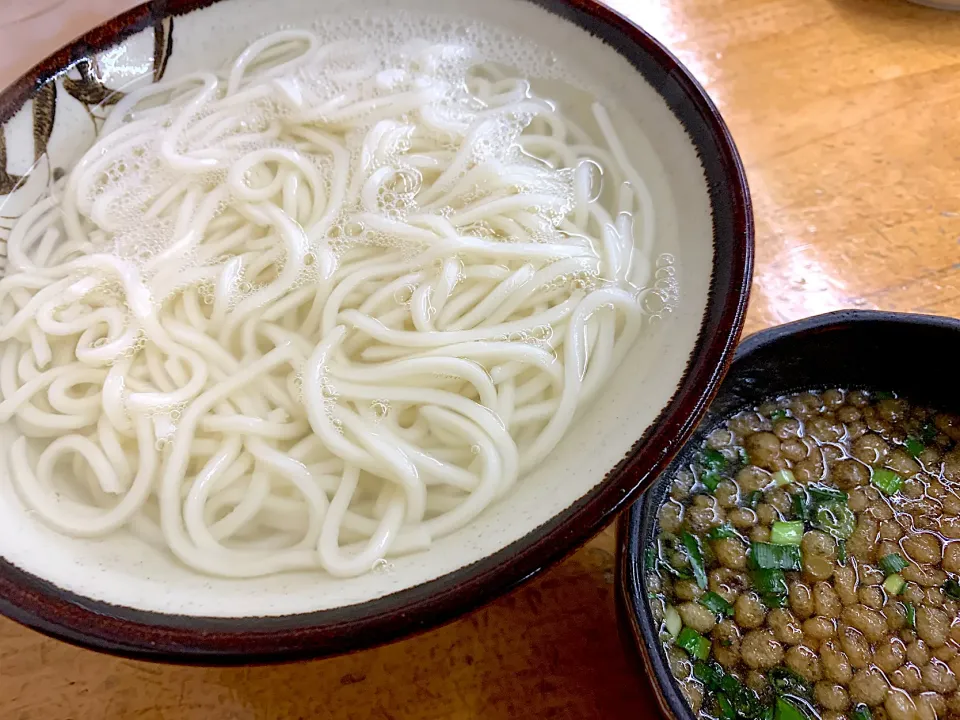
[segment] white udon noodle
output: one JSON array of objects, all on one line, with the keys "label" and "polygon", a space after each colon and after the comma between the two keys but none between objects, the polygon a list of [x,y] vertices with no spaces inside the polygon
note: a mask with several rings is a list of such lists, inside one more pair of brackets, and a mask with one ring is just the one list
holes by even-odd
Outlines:
[{"label": "white udon noodle", "polygon": [[655,210],[643,181],[630,163],[602,105],[591,106],[601,143],[512,73],[475,57],[468,48],[418,41],[376,55],[356,41],[322,44],[309,32],[290,29],[255,41],[223,73],[200,72],[137,90],[116,103],[97,142],[52,193],[21,217],[8,240],[8,273],[0,282],[0,421],[17,425],[10,460],[15,486],[26,506],[56,530],[75,537],[98,537],[127,527],[200,573],[237,578],[317,568],[344,577],[365,573],[384,557],[426,549],[433,539],[463,527],[549,454],[621,359],[643,325],[642,290],[649,282]]}]

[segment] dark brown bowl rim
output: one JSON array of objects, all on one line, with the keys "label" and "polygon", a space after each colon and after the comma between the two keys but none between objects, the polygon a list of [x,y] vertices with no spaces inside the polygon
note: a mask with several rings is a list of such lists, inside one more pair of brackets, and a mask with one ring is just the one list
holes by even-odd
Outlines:
[{"label": "dark brown bowl rim", "polygon": [[[660,640],[652,632],[653,623],[640,570],[641,551],[638,540],[646,514],[653,511],[652,505],[642,497],[620,515],[617,523],[615,596],[618,626],[622,642],[653,690],[659,707],[665,717],[674,720],[698,720],[679,691],[679,685],[672,676],[660,651]],[[727,377],[728,382],[737,377],[736,363],[759,351],[773,348],[786,339],[802,337],[814,343],[818,335],[841,332],[854,328],[870,328],[871,332],[882,333],[893,325],[910,325],[937,332],[960,333],[960,320],[954,318],[912,313],[870,310],[839,310],[764,329],[747,337],[738,347]],[[790,382],[786,379],[781,390],[790,392]],[[648,487],[668,475],[666,471]]]},{"label": "dark brown bowl rim", "polygon": [[[594,0],[527,0],[590,31],[623,55],[658,92],[690,136],[703,162],[712,208],[714,260],[709,296],[698,338],[676,395],[626,456],[593,491],[549,521],[495,554],[431,581],[362,604],[290,616],[233,619],[168,615],[112,605],[74,594],[0,560],[0,613],[45,634],[91,649],[139,659],[196,664],[240,664],[285,661],[331,655],[377,645],[439,625],[492,600],[569,554],[603,528],[656,477],[689,436],[715,393],[730,362],[743,325],[752,275],[754,226],[745,173],[737,149],[716,107],[687,69],[671,53],[638,26]],[[42,84],[85,57],[165,19],[211,4],[219,0],[155,0],[118,16],[47,58],[0,94],[0,122],[10,117]]]}]

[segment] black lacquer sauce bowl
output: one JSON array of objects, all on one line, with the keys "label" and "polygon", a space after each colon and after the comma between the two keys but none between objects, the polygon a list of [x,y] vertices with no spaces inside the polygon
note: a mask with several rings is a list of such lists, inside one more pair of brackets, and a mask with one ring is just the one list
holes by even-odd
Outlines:
[{"label": "black lacquer sauce bowl", "polygon": [[647,599],[645,584],[644,549],[655,543],[659,530],[657,516],[678,470],[689,464],[707,436],[738,412],[775,397],[803,391],[831,388],[889,390],[920,404],[943,408],[960,407],[960,385],[954,381],[960,344],[960,320],[922,315],[868,311],[839,311],[764,330],[743,340],[715,399],[685,447],[633,507],[621,516],[618,527],[617,608],[622,641],[650,680],[663,714],[675,720],[695,720],[671,673]]}]

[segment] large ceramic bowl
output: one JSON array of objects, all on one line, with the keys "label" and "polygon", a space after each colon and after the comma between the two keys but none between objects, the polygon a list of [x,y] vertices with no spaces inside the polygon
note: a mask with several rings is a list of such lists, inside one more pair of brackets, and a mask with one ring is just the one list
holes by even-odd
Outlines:
[{"label": "large ceramic bowl", "polygon": [[[659,44],[626,19],[589,0],[486,0],[481,3],[461,1],[441,5],[453,19],[476,18],[506,27],[552,49],[612,101],[614,114],[637,123],[643,132],[630,142],[634,162],[649,180],[658,210],[657,240],[681,286],[675,310],[648,329],[596,401],[543,466],[520,481],[514,492],[465,528],[436,542],[429,551],[396,559],[387,570],[346,581],[315,574],[288,574],[257,580],[226,580],[200,577],[123,531],[107,539],[77,540],[61,537],[24,512],[6,477],[0,486],[0,612],[46,633],[93,648],[145,658],[192,662],[272,661],[334,653],[378,643],[443,622],[502,593],[565,555],[600,529],[661,471],[698,421],[722,377],[741,329],[751,274],[753,225],[743,170],[732,141],[716,109],[690,74]],[[321,15],[404,9],[438,12],[428,0],[169,0],[147,4],[119,17],[56,53],[0,95],[0,215],[6,228],[91,144],[114,90],[221,65],[253,39],[279,27],[309,26]]]},{"label": "large ceramic bowl", "polygon": [[671,673],[647,599],[645,553],[659,534],[658,510],[669,494],[672,479],[681,468],[687,467],[707,436],[733,415],[775,397],[803,391],[835,387],[891,390],[917,403],[948,409],[960,408],[960,388],[953,380],[956,353],[960,350],[960,320],[923,315],[869,311],[842,311],[818,316],[762,331],[746,339],[737,350],[736,357],[707,414],[691,439],[666,470],[635,505],[621,516],[618,528],[617,609],[623,641],[650,681],[664,715],[673,720],[696,720]]}]

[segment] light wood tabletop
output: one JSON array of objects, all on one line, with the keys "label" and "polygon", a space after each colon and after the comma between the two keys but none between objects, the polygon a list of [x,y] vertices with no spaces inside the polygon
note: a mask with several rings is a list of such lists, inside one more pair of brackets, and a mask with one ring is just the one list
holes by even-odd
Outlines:
[{"label": "light wood tabletop", "polygon": [[[960,15],[918,8],[899,0],[619,0],[615,5],[660,39],[690,67],[719,105],[743,154],[753,194],[757,224],[757,265],[747,331],[846,306],[960,315]],[[570,558],[513,593],[445,627],[388,646],[335,659],[267,668],[207,669],[158,666],[97,655],[43,637],[7,621],[0,621],[0,719],[5,720],[252,720],[500,718],[634,718],[656,716],[651,694],[618,645],[613,602],[614,539],[610,528]],[[70,0],[53,15],[0,29],[0,86],[54,47],[130,2]]]}]

